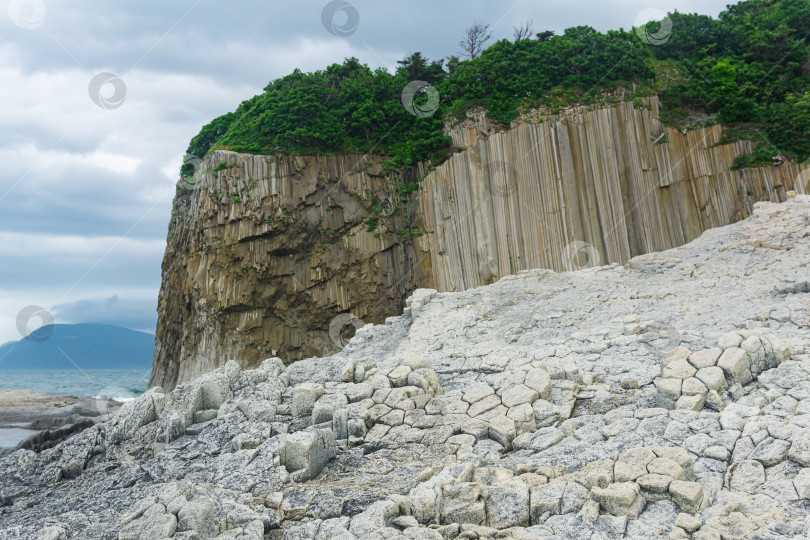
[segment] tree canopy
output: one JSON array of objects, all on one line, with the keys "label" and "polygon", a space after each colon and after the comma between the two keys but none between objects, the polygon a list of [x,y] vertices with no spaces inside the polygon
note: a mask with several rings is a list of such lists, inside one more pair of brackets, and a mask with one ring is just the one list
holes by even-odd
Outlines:
[{"label": "tree canopy", "polygon": [[[683,121],[698,114],[708,120],[749,127],[768,148],[802,160],[810,158],[810,47],[810,0],[747,0],[728,7],[718,18],[677,12],[669,14],[670,29],[661,22],[648,23],[647,34],[661,38],[656,43],[644,38],[645,32],[618,30],[601,33],[587,26],[572,27],[557,35],[549,31],[537,33],[537,39],[499,40],[471,59],[430,60],[417,51],[399,62],[395,73],[367,67],[354,57],[311,74],[296,71],[269,84],[264,92],[242,103],[236,110],[210,122],[192,140],[188,152],[201,157],[215,147],[250,153],[285,154],[371,152],[391,157],[392,166],[409,166],[421,160],[441,161],[449,154],[450,140],[442,134],[443,122],[452,116],[461,117],[470,107],[483,107],[494,121],[507,123],[516,118],[522,108],[563,105],[567,102],[597,102],[608,90],[633,83],[643,91],[658,92],[670,119]],[[402,90],[415,79],[431,84],[442,98],[434,114],[414,115],[402,105]],[[426,104],[429,92],[419,91],[413,99]]]}]

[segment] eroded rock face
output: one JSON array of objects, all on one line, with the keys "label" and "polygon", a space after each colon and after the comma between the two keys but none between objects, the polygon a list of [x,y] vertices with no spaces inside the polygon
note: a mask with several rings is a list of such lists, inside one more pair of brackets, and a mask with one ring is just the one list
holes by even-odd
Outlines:
[{"label": "eroded rock face", "polygon": [[[556,118],[515,121],[508,131],[495,130],[484,117],[473,118],[446,131],[459,151],[433,171],[421,165],[402,177],[386,174],[379,156],[256,156],[217,151],[205,159],[192,181],[183,181],[175,199],[164,260],[152,385],[169,389],[235,359],[243,367],[256,367],[266,357],[278,356],[286,362],[338,352],[350,331],[366,322],[378,324],[402,311],[406,299],[417,287],[456,292],[492,283],[503,276],[538,267],[562,271],[613,263],[624,264],[633,256],[683,245],[709,228],[726,225],[748,216],[755,200],[784,201],[786,190],[805,188],[795,182],[803,166],[762,167],[734,172],[729,170],[735,156],[753,149],[749,143],[717,145],[722,135],[720,126],[680,133],[659,123],[657,98],[651,98],[643,109],[626,102],[597,110],[573,109]],[[403,186],[424,177],[417,192],[408,192]]]},{"label": "eroded rock face", "polygon": [[[810,335],[805,271],[810,263],[810,197],[783,204],[760,203],[752,219],[710,232],[685,247],[632,259],[629,264],[558,274],[545,270],[529,271],[459,294],[420,289],[409,298],[404,313],[382,325],[363,327],[340,354],[285,365],[280,358],[267,359],[255,370],[242,370],[235,361],[169,392],[156,387],[123,408],[117,416],[39,454],[22,450],[0,460],[0,538],[285,538],[625,538],[799,538],[807,532],[810,485]],[[726,384],[717,407],[685,408],[661,396],[662,382],[677,372],[682,389],[699,371],[718,366]]]},{"label": "eroded rock face", "polygon": [[[413,246],[400,244],[395,233],[407,225],[398,211],[397,186],[412,179],[386,177],[379,156],[268,157],[216,152],[199,165],[194,184],[184,182],[175,199],[166,254],[164,258],[154,367],[150,385],[169,389],[235,359],[243,366],[257,366],[263,358],[279,355],[287,362],[310,356],[339,351],[345,332],[363,324],[348,316],[377,321],[402,310],[406,296],[413,290]],[[375,233],[364,223],[373,215],[373,206],[386,225]],[[348,320],[332,323],[335,316],[343,312]]]}]

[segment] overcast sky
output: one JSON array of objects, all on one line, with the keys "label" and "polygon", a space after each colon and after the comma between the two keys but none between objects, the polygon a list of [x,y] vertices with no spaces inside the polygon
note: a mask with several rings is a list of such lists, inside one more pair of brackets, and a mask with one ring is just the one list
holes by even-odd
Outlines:
[{"label": "overcast sky", "polygon": [[[56,323],[101,322],[154,332],[161,265],[174,187],[183,151],[202,125],[260,91],[271,80],[298,68],[309,72],[354,55],[373,67],[395,68],[397,60],[417,50],[434,59],[460,53],[457,43],[465,27],[476,19],[490,23],[495,39],[511,37],[512,26],[532,18],[536,30],[561,30],[574,25],[589,25],[601,30],[632,27],[641,13],[673,10],[718,15],[727,2],[714,0],[570,0],[563,2],[544,0],[422,0],[397,3],[377,0],[355,0],[335,14],[328,29],[322,20],[327,1],[115,0],[0,0],[0,239],[0,343],[20,338],[17,316],[26,306],[39,305],[51,312]],[[91,99],[91,80],[102,89]]]}]

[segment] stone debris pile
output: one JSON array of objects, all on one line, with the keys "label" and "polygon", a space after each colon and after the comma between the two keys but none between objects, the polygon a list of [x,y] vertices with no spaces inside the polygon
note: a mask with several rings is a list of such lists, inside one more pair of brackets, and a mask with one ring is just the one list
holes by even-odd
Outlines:
[{"label": "stone debris pile", "polygon": [[725,405],[724,397],[730,394],[731,398],[742,395],[743,387],[754,380],[765,370],[774,368],[790,357],[789,349],[772,334],[765,332],[742,331],[725,333],[719,340],[720,346],[693,352],[683,346],[664,351],[661,361],[661,378],[656,384],[663,407],[700,411],[706,406],[718,411],[722,411]]},{"label": "stone debris pile", "polygon": [[156,387],[123,406],[118,414],[39,454],[21,449],[0,461],[0,539],[118,538],[123,539],[323,539],[582,538],[691,538],[701,540],[804,537],[810,528],[810,298],[806,285],[810,262],[810,198],[800,197],[783,205],[759,204],[752,219],[707,233],[684,248],[634,258],[626,267],[612,266],[559,274],[545,270],[525,272],[461,294],[415,290],[402,316],[361,328],[341,354],[284,365],[278,358],[267,359],[254,370],[242,370],[235,361],[167,393]]}]

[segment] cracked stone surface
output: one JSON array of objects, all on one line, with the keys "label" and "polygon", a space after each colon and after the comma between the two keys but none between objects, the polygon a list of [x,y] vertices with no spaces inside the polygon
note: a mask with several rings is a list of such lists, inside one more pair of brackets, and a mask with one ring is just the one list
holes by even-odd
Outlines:
[{"label": "cracked stone surface", "polygon": [[402,315],[360,330],[345,349],[332,357],[307,359],[285,367],[278,358],[267,359],[257,370],[242,371],[236,361],[166,393],[157,387],[122,408],[118,415],[38,454],[24,449],[0,460],[0,539],[48,538],[191,539],[426,538],[798,538],[809,532],[810,499],[810,198],[801,196],[784,204],[759,203],[751,219],[708,232],[687,246],[632,259],[627,265],[592,268],[566,274],[534,269],[461,294],[416,290]]}]

